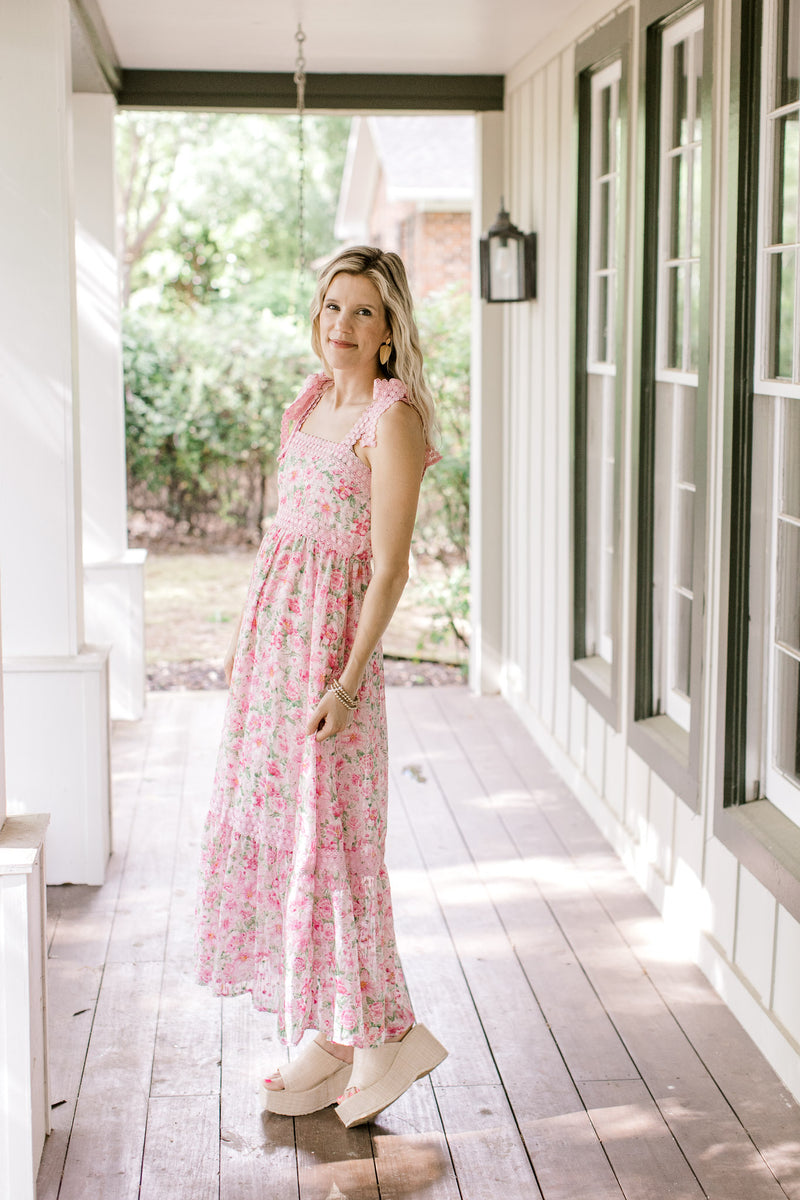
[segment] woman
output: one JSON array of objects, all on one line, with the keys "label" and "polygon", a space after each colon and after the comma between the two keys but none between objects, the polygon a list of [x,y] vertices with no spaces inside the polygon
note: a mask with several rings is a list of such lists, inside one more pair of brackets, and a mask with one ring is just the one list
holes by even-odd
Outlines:
[{"label": "woman", "polygon": [[431,444],[434,420],[405,271],[398,256],[365,246],[340,252],[321,272],[311,310],[313,347],[326,370],[310,378],[284,416],[279,461],[280,507],[258,553],[242,618],[226,664],[230,690],[213,798],[203,841],[203,874],[198,909],[198,974],[221,995],[250,992],[256,1007],[277,1013],[279,1039],[295,1045],[309,1028],[318,1035],[296,1060],[263,1080],[262,1097],[267,1110],[295,1116],[339,1102],[336,1111],[347,1127],[369,1120],[447,1056],[444,1049],[414,1017],[395,943],[389,884],[384,863],[388,773],[382,657],[379,642],[406,584],[410,546],[422,473],[438,457]]}]

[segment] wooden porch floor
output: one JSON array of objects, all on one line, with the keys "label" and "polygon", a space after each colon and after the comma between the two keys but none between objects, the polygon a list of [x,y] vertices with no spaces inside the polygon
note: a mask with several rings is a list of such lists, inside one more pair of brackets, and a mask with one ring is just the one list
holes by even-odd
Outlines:
[{"label": "wooden porch floor", "polygon": [[331,1110],[306,1118],[261,1117],[255,1085],[260,1071],[282,1058],[270,1016],[253,1012],[249,997],[218,1001],[192,981],[190,964],[197,847],[211,782],[224,697],[218,693],[151,695],[145,722],[114,730],[115,851],[105,886],[51,888],[49,969],[53,1123],[40,1170],[38,1200],[457,1200],[697,1200],[800,1200],[800,1110],[698,970],[672,951],[660,919],[502,700],[473,698],[463,689],[415,689],[389,693],[392,776],[389,859],[400,948],[419,1016],[450,1047],[450,1058],[369,1126],[346,1132]]}]

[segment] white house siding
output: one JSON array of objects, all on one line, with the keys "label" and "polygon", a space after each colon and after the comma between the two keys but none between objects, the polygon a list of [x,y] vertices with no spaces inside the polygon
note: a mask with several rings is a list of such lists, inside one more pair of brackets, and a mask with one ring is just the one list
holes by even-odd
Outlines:
[{"label": "white house siding", "polygon": [[727,148],[730,65],[730,4],[721,0],[714,7],[710,370],[708,396],[706,550],[703,715],[698,812],[682,800],[630,746],[630,657],[632,653],[633,576],[634,344],[635,268],[639,251],[635,213],[642,200],[636,160],[640,27],[638,5],[634,5],[628,91],[630,126],[628,168],[629,210],[625,296],[624,372],[625,396],[622,438],[621,636],[614,652],[620,656],[620,728],[617,732],[571,683],[571,402],[576,186],[575,46],[619,10],[599,4],[585,5],[562,32],[520,64],[506,80],[506,197],[513,222],[538,234],[538,300],[505,310],[504,468],[501,482],[504,524],[502,691],[666,918],[681,948],[690,950],[793,1093],[800,1097],[800,923],[714,834],[713,805],[722,758],[727,582],[720,564],[726,556],[728,482],[723,471]]}]

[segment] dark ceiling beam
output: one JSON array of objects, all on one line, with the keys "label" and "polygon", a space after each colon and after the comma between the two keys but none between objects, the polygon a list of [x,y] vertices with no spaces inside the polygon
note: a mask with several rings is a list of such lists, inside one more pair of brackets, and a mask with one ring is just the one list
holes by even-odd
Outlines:
[{"label": "dark ceiling beam", "polygon": [[[312,111],[334,110],[343,111],[503,111],[504,77],[500,75],[412,75],[322,74],[310,73],[306,79],[305,104]],[[291,73],[219,72],[124,69],[117,97],[120,107],[163,109],[171,108],[291,110],[296,107],[296,87]]]}]

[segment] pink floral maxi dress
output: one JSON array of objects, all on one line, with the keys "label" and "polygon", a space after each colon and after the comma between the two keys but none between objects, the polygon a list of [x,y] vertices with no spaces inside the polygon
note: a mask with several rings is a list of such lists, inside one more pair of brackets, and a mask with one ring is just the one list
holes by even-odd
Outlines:
[{"label": "pink floral maxi dress", "polygon": [[374,1045],[410,1026],[413,1014],[395,943],[389,882],[384,862],[388,777],[382,653],[379,646],[368,664],[352,723],[342,734],[319,743],[305,732],[309,715],[348,659],[371,570],[369,468],[354,454],[354,444],[375,445],[378,419],[393,404],[406,398],[399,380],[376,380],[373,400],[344,442],[332,442],[303,432],[301,425],[330,382],[325,375],[312,376],[284,416],[279,463],[279,507],[257,556],[244,609],[209,814],[203,838],[197,933],[198,978],[223,996],[249,991],[257,1008],[277,1013],[280,1040],[296,1044],[307,1029],[319,1029],[338,1044]]}]

